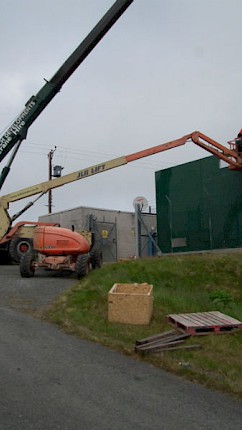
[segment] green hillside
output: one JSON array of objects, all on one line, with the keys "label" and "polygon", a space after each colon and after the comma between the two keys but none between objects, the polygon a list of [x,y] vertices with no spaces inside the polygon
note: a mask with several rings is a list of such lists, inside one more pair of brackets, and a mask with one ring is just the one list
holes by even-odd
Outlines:
[{"label": "green hillside", "polygon": [[[224,391],[242,398],[242,330],[230,333],[216,335],[196,336],[186,340],[186,345],[200,344],[201,349],[183,349],[171,351],[165,351],[154,354],[138,354],[134,350],[136,340],[171,330],[165,319],[166,315],[173,313],[183,313],[213,311],[219,311],[232,317],[242,321],[242,253],[230,253],[228,254],[204,254],[188,256],[179,256],[165,257],[142,260],[126,261],[104,265],[102,269],[93,271],[86,277],[77,282],[72,289],[60,297],[56,303],[45,313],[44,318],[59,325],[66,331],[82,338],[97,342],[116,350],[170,371],[188,379],[199,382],[207,386]],[[130,325],[118,323],[112,323],[108,321],[108,292],[115,283],[144,283],[153,284],[154,299],[152,319],[150,325]]]}]

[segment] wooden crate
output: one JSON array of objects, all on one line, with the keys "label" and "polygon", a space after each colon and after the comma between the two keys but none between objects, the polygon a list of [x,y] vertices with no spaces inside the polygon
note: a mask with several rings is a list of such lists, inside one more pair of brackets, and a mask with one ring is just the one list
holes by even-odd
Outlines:
[{"label": "wooden crate", "polygon": [[140,324],[149,325],[153,311],[153,286],[146,283],[138,284],[137,283],[131,284],[121,284],[115,283],[108,294],[108,320],[111,322],[116,322],[130,324]]}]

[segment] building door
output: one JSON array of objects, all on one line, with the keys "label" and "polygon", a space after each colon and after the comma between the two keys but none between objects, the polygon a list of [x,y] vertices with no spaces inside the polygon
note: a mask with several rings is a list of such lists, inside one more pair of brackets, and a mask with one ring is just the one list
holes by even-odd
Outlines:
[{"label": "building door", "polygon": [[111,222],[99,221],[93,218],[92,223],[92,229],[95,236],[95,244],[102,250],[103,256],[103,262],[112,262],[117,260],[117,233],[116,222]]}]

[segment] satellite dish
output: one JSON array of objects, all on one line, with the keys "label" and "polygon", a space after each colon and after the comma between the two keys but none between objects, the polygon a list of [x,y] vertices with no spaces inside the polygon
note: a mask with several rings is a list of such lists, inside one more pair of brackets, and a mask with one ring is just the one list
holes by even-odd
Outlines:
[{"label": "satellite dish", "polygon": [[135,205],[139,205],[141,211],[145,211],[148,207],[148,202],[146,198],[141,196],[136,197],[133,201],[133,205],[135,209]]}]

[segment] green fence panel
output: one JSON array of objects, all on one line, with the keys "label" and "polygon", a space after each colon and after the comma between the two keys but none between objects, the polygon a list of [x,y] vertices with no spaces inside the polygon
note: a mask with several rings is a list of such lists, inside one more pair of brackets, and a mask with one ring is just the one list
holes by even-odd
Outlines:
[{"label": "green fence panel", "polygon": [[213,249],[233,248],[242,246],[242,173],[230,170],[226,167],[220,168],[220,159],[212,156],[182,165],[156,172],[157,225],[159,246],[163,252],[194,251]]}]

